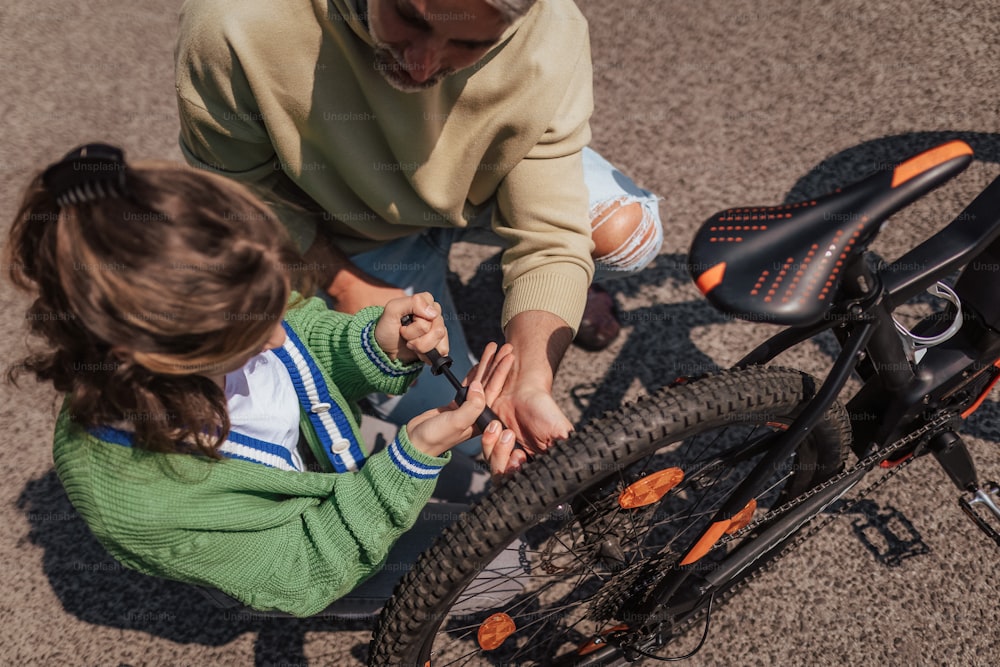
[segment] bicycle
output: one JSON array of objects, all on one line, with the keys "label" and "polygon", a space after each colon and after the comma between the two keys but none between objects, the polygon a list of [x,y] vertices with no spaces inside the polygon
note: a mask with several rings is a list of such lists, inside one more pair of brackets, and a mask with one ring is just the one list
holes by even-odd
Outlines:
[{"label": "bicycle", "polygon": [[[726,598],[846,507],[843,497],[871,473],[882,473],[863,496],[916,458],[932,453],[961,491],[960,508],[1000,547],[998,484],[980,481],[957,426],[981,404],[1000,377],[1000,301],[994,297],[1000,257],[1000,177],[993,181],[951,224],[888,265],[867,249],[888,217],[960,173],[972,161],[972,148],[953,140],[823,197],[793,205],[728,209],[709,218],[696,234],[689,257],[691,276],[713,306],[732,317],[769,321],[786,327],[744,356],[732,369],[702,376],[680,378],[658,392],[595,421],[528,465],[451,524],[402,581],[380,616],[370,647],[370,664],[466,665],[478,664],[620,665],[648,658],[666,662],[691,656],[667,656],[670,642],[703,621],[706,640],[713,604]],[[831,330],[842,348],[823,382],[795,369],[764,366],[785,350]],[[949,302],[946,311],[927,316],[910,331],[893,321],[894,309],[927,290]],[[853,374],[861,388],[848,397],[844,386]],[[964,267],[953,287],[941,281]],[[806,529],[822,513],[829,518]]]}]

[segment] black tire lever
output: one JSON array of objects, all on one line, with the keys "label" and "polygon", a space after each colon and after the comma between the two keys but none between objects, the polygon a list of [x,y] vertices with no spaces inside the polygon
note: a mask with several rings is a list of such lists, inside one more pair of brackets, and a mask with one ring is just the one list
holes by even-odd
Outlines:
[{"label": "black tire lever", "polygon": [[[455,376],[450,368],[454,360],[448,355],[441,355],[435,348],[424,354],[429,360],[432,374],[436,376],[444,375],[449,382],[456,390],[455,402],[459,405],[464,404],[468,391]],[[506,428],[494,412],[487,405],[474,423],[481,432],[485,432],[486,427],[494,420],[500,421],[502,428]],[[406,326],[413,322],[413,317],[410,313],[401,317],[401,325]]]}]

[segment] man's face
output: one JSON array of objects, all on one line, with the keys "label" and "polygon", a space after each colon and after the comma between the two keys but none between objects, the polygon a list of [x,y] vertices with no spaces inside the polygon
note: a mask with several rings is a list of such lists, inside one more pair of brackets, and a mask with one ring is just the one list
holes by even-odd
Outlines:
[{"label": "man's face", "polygon": [[369,0],[369,28],[376,45],[375,66],[393,87],[405,92],[413,92],[432,87],[446,76],[476,63],[495,45],[508,26],[499,12],[482,0]]}]

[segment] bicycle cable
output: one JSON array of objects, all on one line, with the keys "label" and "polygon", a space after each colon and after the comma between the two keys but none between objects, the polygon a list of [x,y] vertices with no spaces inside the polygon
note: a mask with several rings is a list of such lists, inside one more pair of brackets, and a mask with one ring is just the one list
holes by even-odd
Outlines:
[{"label": "bicycle cable", "polygon": [[706,642],[709,632],[712,608],[716,594],[714,591],[710,597],[706,608],[705,617],[705,627],[701,639],[696,647],[690,652],[682,656],[672,657],[663,657],[648,653],[635,647],[629,647],[625,650],[634,652],[643,657],[657,661],[664,662],[675,662],[689,659],[699,652]]}]

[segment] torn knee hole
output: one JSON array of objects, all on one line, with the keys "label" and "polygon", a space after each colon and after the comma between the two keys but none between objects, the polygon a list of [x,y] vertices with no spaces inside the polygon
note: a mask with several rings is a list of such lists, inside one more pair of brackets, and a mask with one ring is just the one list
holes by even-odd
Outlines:
[{"label": "torn knee hole", "polygon": [[592,237],[595,244],[593,255],[599,257],[610,255],[623,248],[635,243],[634,237],[638,234],[643,237],[640,241],[640,245],[655,236],[654,230],[643,224],[645,216],[641,203],[637,202],[625,204],[621,201],[614,201],[598,210],[592,219]]}]

